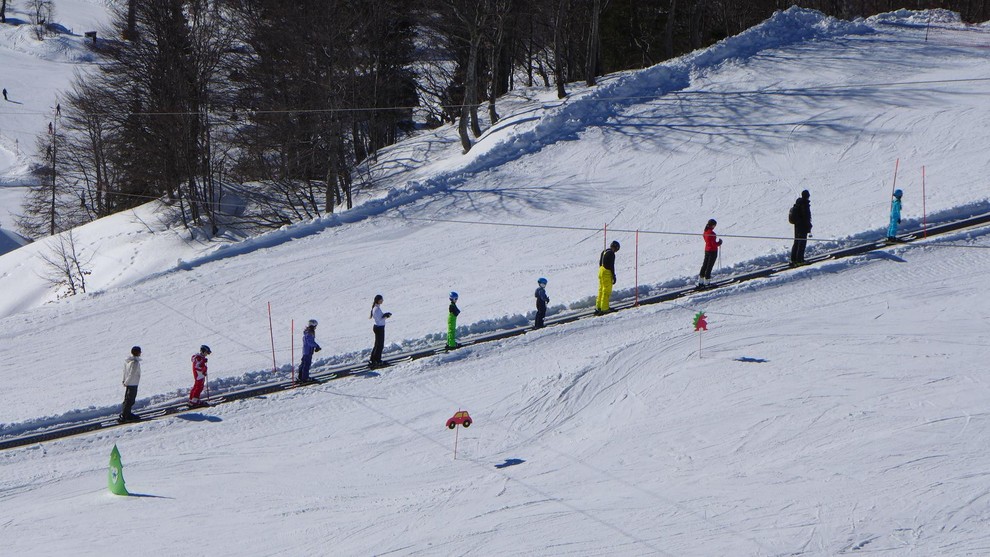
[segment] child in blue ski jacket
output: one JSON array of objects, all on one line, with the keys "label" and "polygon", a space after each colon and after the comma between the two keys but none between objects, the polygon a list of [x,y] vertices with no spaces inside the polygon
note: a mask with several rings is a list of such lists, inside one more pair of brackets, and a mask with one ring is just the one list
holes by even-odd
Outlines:
[{"label": "child in blue ski jacket", "polygon": [[901,209],[902,205],[901,200],[903,192],[899,188],[892,193],[894,198],[891,204],[890,221],[887,233],[887,241],[895,241],[899,223],[901,222]]},{"label": "child in blue ski jacket", "polygon": [[536,313],[534,329],[538,329],[544,327],[544,320],[547,310],[547,305],[550,300],[545,290],[545,288],[548,282],[546,278],[538,278],[538,287],[535,292],[537,313]]},{"label": "child in blue ski jacket", "polygon": [[303,353],[299,369],[298,382],[306,382],[310,381],[310,377],[309,373],[311,366],[314,352],[318,352],[322,348],[315,342],[315,330],[318,324],[317,320],[311,319],[308,324],[303,333]]}]

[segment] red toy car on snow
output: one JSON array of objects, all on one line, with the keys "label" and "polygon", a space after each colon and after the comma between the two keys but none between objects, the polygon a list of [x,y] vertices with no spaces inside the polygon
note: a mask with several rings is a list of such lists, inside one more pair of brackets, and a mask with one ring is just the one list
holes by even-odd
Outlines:
[{"label": "red toy car on snow", "polygon": [[458,411],[452,417],[447,420],[446,425],[449,429],[454,429],[457,425],[461,425],[464,427],[468,427],[472,424],[472,420],[467,411]]}]

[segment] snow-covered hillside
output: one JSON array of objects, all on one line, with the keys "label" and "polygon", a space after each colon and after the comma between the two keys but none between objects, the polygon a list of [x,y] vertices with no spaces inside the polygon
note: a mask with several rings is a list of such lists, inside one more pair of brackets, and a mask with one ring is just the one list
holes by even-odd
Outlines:
[{"label": "snow-covered hillside", "polygon": [[7,24],[0,25],[0,87],[7,90],[7,100],[0,99],[0,227],[13,228],[13,215],[19,214],[25,188],[31,183],[30,166],[36,155],[35,143],[38,136],[44,133],[54,114],[60,96],[69,86],[74,74],[85,69],[97,60],[87,45],[86,31],[96,31],[101,34],[109,23],[108,0],[57,0],[54,4],[54,24],[60,33],[38,40],[31,22],[29,1],[7,2]]},{"label": "snow-covered hillside", "polygon": [[[695,296],[689,302],[642,308],[457,351],[344,381],[221,406],[207,411],[1,453],[0,503],[16,512],[0,525],[6,548],[15,554],[122,553],[298,554],[834,555],[849,552],[976,556],[989,547],[984,453],[988,307],[981,295],[990,263],[990,237],[981,231],[789,272],[777,278]],[[611,76],[561,102],[545,91],[519,91],[500,108],[505,117],[464,157],[451,128],[420,136],[389,149],[376,172],[395,185],[385,197],[363,200],[356,210],[236,243],[198,244],[160,222],[153,205],[76,230],[92,269],[90,294],[54,302],[38,276],[42,241],[0,257],[3,430],[48,417],[112,411],[121,398],[120,367],[131,345],[145,348],[140,404],[184,394],[191,383],[188,358],[203,342],[211,345],[210,374],[213,390],[273,377],[267,306],[271,303],[280,376],[288,376],[291,320],[319,319],[320,365],[364,357],[371,343],[370,300],[384,294],[391,346],[431,342],[443,331],[449,290],[461,292],[461,324],[472,330],[488,330],[531,312],[536,276],[548,276],[552,307],[590,307],[604,224],[619,242],[617,296],[631,296],[635,281],[654,291],[692,281],[701,262],[701,229],[713,216],[725,241],[718,273],[780,260],[789,247],[786,211],[802,188],[811,190],[816,248],[883,233],[896,162],[908,229],[922,223],[922,166],[928,223],[987,210],[989,30],[938,14],[903,12],[849,24],[793,8],[717,46],[647,70]],[[114,443],[121,449],[129,489],[147,497],[120,499],[105,492],[105,465]],[[457,461],[445,420],[458,409],[470,410],[475,424],[459,433]],[[696,310],[708,313],[711,330],[699,337],[689,325]]]}]

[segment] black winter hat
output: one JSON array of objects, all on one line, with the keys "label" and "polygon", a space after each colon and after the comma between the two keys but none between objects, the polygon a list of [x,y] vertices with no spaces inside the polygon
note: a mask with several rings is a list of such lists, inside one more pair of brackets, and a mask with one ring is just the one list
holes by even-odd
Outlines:
[{"label": "black winter hat", "polygon": [[801,196],[802,194],[802,198],[806,199],[810,198],[810,192],[807,190],[803,190]]}]

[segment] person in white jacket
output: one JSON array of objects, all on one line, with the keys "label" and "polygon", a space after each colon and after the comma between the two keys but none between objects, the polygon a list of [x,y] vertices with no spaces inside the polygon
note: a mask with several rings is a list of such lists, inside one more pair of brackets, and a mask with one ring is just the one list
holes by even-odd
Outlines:
[{"label": "person in white jacket", "polygon": [[118,421],[122,423],[129,421],[140,421],[140,417],[132,413],[132,408],[135,402],[141,373],[140,361],[141,349],[138,345],[131,348],[131,356],[125,359],[122,383],[125,387],[125,395],[121,414]]},{"label": "person in white jacket", "polygon": [[378,294],[374,298],[372,307],[369,318],[374,320],[373,330],[375,337],[375,341],[369,362],[369,367],[381,367],[385,365],[382,359],[382,354],[384,347],[386,319],[390,318],[392,314],[389,312],[384,312],[381,307],[384,300],[382,295]]}]

